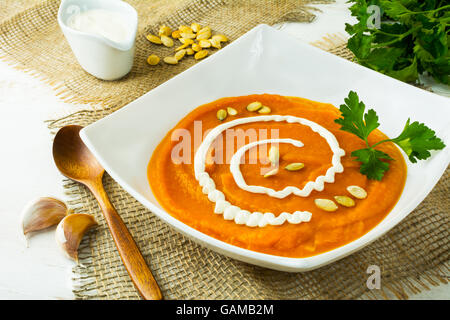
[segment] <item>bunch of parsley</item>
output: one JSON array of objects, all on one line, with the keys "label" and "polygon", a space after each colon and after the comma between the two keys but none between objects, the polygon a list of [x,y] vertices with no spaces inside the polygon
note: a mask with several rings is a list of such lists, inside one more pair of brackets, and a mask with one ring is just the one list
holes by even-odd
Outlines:
[{"label": "bunch of parsley", "polygon": [[[346,24],[346,31],[352,36],[348,42],[348,48],[354,53],[357,62],[365,66],[405,82],[416,82],[418,74],[427,73],[439,82],[449,84],[450,64],[449,44],[450,40],[449,34],[450,26],[450,0],[348,0],[354,4],[350,8],[352,15],[360,21],[354,25]],[[376,13],[380,13],[378,26],[376,22]]]},{"label": "bunch of parsley", "polygon": [[378,117],[375,111],[371,109],[365,112],[365,104],[359,100],[357,93],[351,91],[345,100],[345,104],[340,106],[341,118],[335,120],[336,123],[341,125],[341,130],[354,134],[366,142],[366,148],[353,151],[351,154],[357,161],[361,162],[360,172],[365,175],[370,179],[381,180],[385,173],[389,168],[389,161],[393,159],[386,153],[375,148],[377,146],[383,143],[392,142],[399,146],[406,154],[412,163],[429,158],[431,155],[430,150],[438,150],[442,149],[446,146],[441,139],[436,136],[434,131],[423,124],[416,121],[411,123],[408,119],[404,128],[398,137],[391,139],[382,140],[372,145],[369,144],[368,138],[369,134],[379,126]]}]

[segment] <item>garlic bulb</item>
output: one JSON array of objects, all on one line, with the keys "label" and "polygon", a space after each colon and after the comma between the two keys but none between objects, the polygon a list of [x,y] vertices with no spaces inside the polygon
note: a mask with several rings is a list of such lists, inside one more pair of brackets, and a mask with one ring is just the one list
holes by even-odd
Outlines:
[{"label": "garlic bulb", "polygon": [[55,237],[56,241],[60,247],[68,257],[78,262],[78,248],[81,241],[85,233],[92,228],[97,225],[97,223],[92,215],[86,214],[78,214],[70,214],[63,218],[57,226],[56,231]]},{"label": "garlic bulb", "polygon": [[22,213],[22,229],[24,236],[31,232],[38,231],[50,227],[59,223],[68,213],[68,209],[64,202],[54,198],[48,197],[43,197],[35,200],[28,204],[25,208]]}]

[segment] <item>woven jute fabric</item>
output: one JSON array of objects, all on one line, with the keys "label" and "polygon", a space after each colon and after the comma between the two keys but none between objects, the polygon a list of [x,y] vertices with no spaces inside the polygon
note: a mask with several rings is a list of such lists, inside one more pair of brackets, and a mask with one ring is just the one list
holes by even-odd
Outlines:
[{"label": "woven jute fabric", "polygon": [[[106,174],[104,178],[105,188],[112,202],[130,230],[149,265],[166,299],[313,299],[402,298],[448,281],[449,271],[449,196],[450,179],[448,169],[435,188],[414,212],[386,235],[354,254],[327,266],[306,273],[286,273],[258,267],[234,260],[206,249],[176,232],[141,205]],[[170,49],[149,44],[144,35],[156,31],[161,23],[172,27],[196,21],[226,35],[233,40],[260,23],[272,24],[283,21],[311,21],[315,15],[306,5],[314,1],[227,1],[223,0],[201,1],[130,1],[138,10],[140,19],[136,57],[133,71],[122,80],[113,82],[100,81],[88,75],[78,66],[56,23],[57,1],[39,1],[20,12],[7,6],[10,0],[6,1],[0,12],[17,13],[8,19],[0,18],[0,51],[3,57],[16,67],[38,76],[53,86],[64,100],[104,107],[80,111],[58,120],[49,121],[48,126],[54,132],[68,124],[88,125],[104,117],[194,64],[194,59],[185,59],[176,66],[160,65],[153,67],[146,65],[145,60],[150,52],[163,56],[172,53]],[[65,179],[64,185],[71,200],[69,204],[76,212],[93,214],[99,223],[98,227],[85,238],[80,249],[80,264],[73,269],[74,294],[77,299],[139,299],[118,254],[96,201],[86,187]],[[381,289],[368,290],[366,283],[368,276],[366,271],[370,264],[381,267]],[[342,43],[327,40],[319,46],[350,60],[351,54]]]}]

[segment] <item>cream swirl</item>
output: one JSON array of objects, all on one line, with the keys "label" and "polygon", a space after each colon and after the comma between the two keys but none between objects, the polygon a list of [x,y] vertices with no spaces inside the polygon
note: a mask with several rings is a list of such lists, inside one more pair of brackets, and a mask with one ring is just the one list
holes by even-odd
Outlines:
[{"label": "cream swirl", "polygon": [[303,191],[295,187],[287,187],[281,191],[276,191],[273,189],[261,186],[247,185],[240,170],[240,162],[242,157],[246,151],[256,146],[261,144],[278,143],[289,143],[295,146],[299,147],[303,147],[303,143],[300,141],[292,139],[267,139],[253,142],[246,145],[237,150],[230,160],[230,170],[236,183],[240,188],[249,192],[258,193],[265,193],[273,197],[279,198],[283,198],[287,196],[294,190],[294,194],[301,193]]},{"label": "cream swirl", "polygon": [[315,181],[309,181],[302,190],[294,186],[289,186],[279,191],[260,186],[248,186],[245,182],[239,168],[240,159],[246,150],[258,144],[267,143],[274,141],[289,143],[299,146],[303,146],[302,142],[290,139],[272,139],[254,142],[247,145],[241,148],[233,155],[230,165],[230,169],[236,182],[240,188],[247,191],[257,193],[265,193],[272,197],[283,198],[292,193],[299,196],[306,197],[314,190],[323,191],[325,182],[330,183],[334,182],[335,173],[343,172],[343,167],[339,159],[345,155],[345,151],[339,147],[336,137],[328,130],[316,123],[306,119],[292,116],[274,115],[261,116],[242,118],[227,122],[216,127],[211,130],[200,145],[194,157],[194,171],[196,179],[202,187],[202,192],[205,193],[210,201],[216,203],[214,212],[218,214],[223,214],[225,220],[233,220],[238,224],[245,224],[253,227],[257,226],[262,227],[268,224],[273,225],[280,225],[287,221],[293,224],[310,221],[311,217],[311,213],[306,211],[296,211],[292,213],[284,212],[277,217],[272,213],[250,212],[233,205],[225,200],[225,196],[221,191],[217,190],[213,181],[205,170],[206,157],[209,149],[214,140],[224,131],[232,127],[243,124],[255,122],[268,121],[295,123],[308,126],[315,132],[322,136],[328,143],[333,153],[332,160],[332,165],[327,171],[325,175],[317,177]]}]

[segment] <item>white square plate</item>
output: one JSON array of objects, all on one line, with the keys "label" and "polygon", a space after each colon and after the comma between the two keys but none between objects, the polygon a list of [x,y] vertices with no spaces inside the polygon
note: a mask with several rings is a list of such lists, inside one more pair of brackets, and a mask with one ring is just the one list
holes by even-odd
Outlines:
[{"label": "white square plate", "polygon": [[265,25],[260,25],[215,54],[161,85],[115,113],[81,130],[82,139],[110,175],[129,193],[160,218],[180,232],[211,249],[231,257],[250,263],[274,269],[294,272],[310,270],[340,259],[362,248],[388,231],[408,215],[430,192],[449,164],[450,154],[448,147],[436,153],[429,159],[414,165],[408,164],[408,176],[402,196],[394,208],[380,224],[359,239],[331,251],[307,258],[287,258],[255,252],[234,246],[208,236],[184,224],[165,212],[155,199],[147,181],[147,165],[153,151],[168,131],[181,119],[196,107],[223,97],[238,96],[259,93],[267,93],[302,97],[339,106],[351,90],[356,91],[367,107],[375,109],[380,118],[381,130],[390,136],[398,135],[408,117],[426,124],[436,131],[437,135],[450,145],[450,100],[396,80],[303,43],[282,32]]}]

